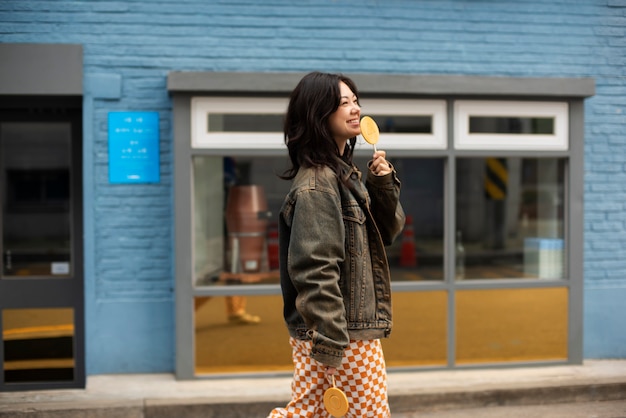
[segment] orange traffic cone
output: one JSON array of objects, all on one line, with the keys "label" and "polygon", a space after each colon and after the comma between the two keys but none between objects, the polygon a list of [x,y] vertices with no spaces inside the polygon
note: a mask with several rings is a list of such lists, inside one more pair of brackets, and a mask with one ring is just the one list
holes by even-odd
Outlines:
[{"label": "orange traffic cone", "polygon": [[400,266],[405,267],[417,267],[416,245],[415,247],[413,224],[412,217],[409,215],[407,215],[404,229],[402,233],[402,239],[400,261]]},{"label": "orange traffic cone", "polygon": [[278,231],[277,226],[274,222],[269,226],[268,233],[267,251],[268,259],[269,269],[274,270],[279,268],[279,250]]}]

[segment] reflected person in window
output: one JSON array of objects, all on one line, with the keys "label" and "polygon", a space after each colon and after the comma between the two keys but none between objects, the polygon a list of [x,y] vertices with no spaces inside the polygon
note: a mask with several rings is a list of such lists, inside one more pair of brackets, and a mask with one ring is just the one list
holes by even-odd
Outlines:
[{"label": "reflected person in window", "polygon": [[[350,405],[346,417],[390,417],[387,399],[386,372],[380,340],[390,334],[392,325],[390,273],[385,249],[401,232],[406,218],[399,202],[400,182],[393,167],[382,150],[375,151],[368,164],[364,183],[362,173],[352,162],[356,138],[360,133],[361,110],[356,85],[351,79],[340,74],[313,72],[305,76],[292,92],[285,119],[284,134],[292,166],[281,177],[292,181],[291,189],[285,198],[279,216],[280,264],[281,286],[284,303],[284,318],[289,332],[295,371],[290,403],[284,408],[275,408],[269,417],[304,416],[328,416],[322,403],[324,391],[331,386],[331,375],[338,388],[346,392]],[[362,386],[367,393],[361,394],[350,390],[350,386]]]}]

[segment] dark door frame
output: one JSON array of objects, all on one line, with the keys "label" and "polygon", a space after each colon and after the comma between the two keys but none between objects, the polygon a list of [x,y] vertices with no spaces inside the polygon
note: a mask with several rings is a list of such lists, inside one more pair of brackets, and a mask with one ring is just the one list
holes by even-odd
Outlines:
[{"label": "dark door frame", "polygon": [[44,276],[37,276],[22,278],[0,277],[0,332],[2,331],[1,310],[15,308],[55,308],[59,307],[72,308],[74,313],[74,329],[72,353],[74,361],[73,380],[28,382],[22,383],[6,383],[4,377],[4,344],[0,344],[0,391],[12,391],[42,389],[84,388],[86,379],[85,360],[84,255],[83,229],[82,140],[82,97],[26,96],[14,97],[0,96],[0,122],[69,122],[71,126],[71,165],[70,169],[71,223],[71,259],[72,265],[70,278],[59,278]]}]

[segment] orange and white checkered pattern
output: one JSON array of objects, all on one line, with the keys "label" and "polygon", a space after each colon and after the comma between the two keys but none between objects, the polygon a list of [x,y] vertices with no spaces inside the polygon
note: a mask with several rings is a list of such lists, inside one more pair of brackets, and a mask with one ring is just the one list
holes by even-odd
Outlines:
[{"label": "orange and white checkered pattern", "polygon": [[[368,341],[352,341],[345,351],[341,366],[335,375],[335,385],[346,393],[350,406],[345,418],[390,418],[390,412],[387,395],[387,384],[385,363],[381,344],[378,339]],[[289,417],[294,418],[333,418],[324,408],[323,401],[324,392],[332,386],[324,372],[325,366],[310,357],[312,342],[290,338],[290,343],[293,349],[294,377],[292,384],[292,399],[286,407],[274,409],[267,418]]]}]

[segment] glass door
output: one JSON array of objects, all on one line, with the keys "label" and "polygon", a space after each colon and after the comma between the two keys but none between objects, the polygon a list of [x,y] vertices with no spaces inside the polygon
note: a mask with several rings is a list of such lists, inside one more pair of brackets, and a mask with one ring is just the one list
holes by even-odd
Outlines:
[{"label": "glass door", "polygon": [[2,206],[0,221],[0,328],[2,332],[0,390],[17,390],[71,387],[84,387],[83,281],[81,116],[80,103],[47,99],[38,101],[0,103],[0,199]]}]

